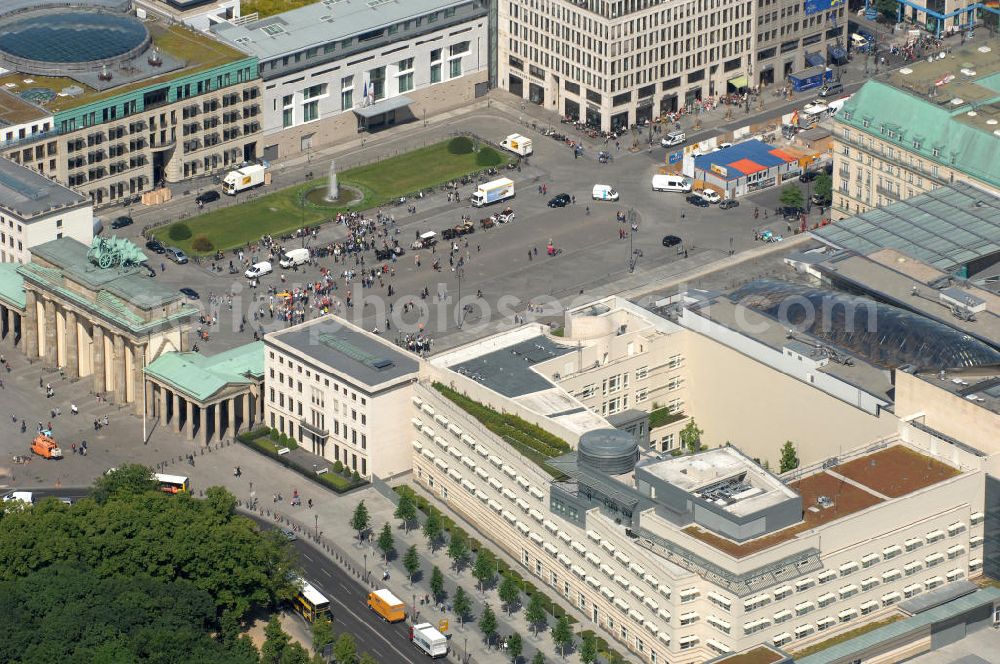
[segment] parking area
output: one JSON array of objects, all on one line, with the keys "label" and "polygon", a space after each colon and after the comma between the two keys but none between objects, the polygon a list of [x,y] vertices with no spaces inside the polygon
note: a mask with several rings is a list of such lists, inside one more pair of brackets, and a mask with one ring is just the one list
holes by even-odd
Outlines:
[{"label": "parking area", "polygon": [[[395,338],[402,333],[422,333],[437,338],[462,325],[520,317],[560,321],[559,309],[551,304],[628,275],[674,264],[678,273],[753,247],[755,228],[763,227],[763,219],[753,219],[754,197],[731,209],[691,206],[683,193],[653,192],[650,181],[665,158],[666,149],[658,146],[634,152],[601,145],[613,157],[602,164],[594,147],[589,146],[579,155],[565,142],[546,137],[494,110],[482,109],[453,122],[451,129],[499,139],[515,131],[533,137],[535,151],[521,171],[501,171],[515,182],[515,199],[484,208],[472,208],[467,201],[473,186],[459,187],[462,203],[451,202],[444,191],[381,212],[395,217],[388,231],[407,252],[394,260],[377,260],[373,250],[336,261],[332,255],[283,273],[274,259],[274,272],[260,277],[257,290],[250,290],[238,257],[229,251],[213,270],[213,261],[178,265],[159,255],[151,259],[159,280],[197,292],[198,302],[215,318],[199,348],[212,354],[287,322],[271,319],[272,292],[292,290],[330,275],[337,288],[330,293],[338,312],[358,324]],[[348,232],[344,225],[326,224],[313,236],[278,241],[285,248],[321,248],[344,239]],[[411,242],[423,232],[441,232],[462,223],[468,216],[476,230],[451,241],[440,241],[433,249],[411,250]],[[515,221],[483,229],[480,220],[509,206],[515,211]],[[618,202],[591,199],[595,184],[608,184],[621,194]],[[264,249],[244,253],[249,262],[268,259]],[[360,277],[375,268],[378,272],[368,288],[361,288]],[[547,204],[561,193],[570,197],[565,207],[551,207]],[[306,318],[316,314],[315,298],[301,305]],[[122,231],[136,240],[142,224],[138,221]],[[682,240],[665,247],[662,242],[668,234]],[[350,282],[343,276],[345,270],[355,272]],[[345,306],[349,292],[353,307]],[[237,273],[229,274],[231,260]]]}]

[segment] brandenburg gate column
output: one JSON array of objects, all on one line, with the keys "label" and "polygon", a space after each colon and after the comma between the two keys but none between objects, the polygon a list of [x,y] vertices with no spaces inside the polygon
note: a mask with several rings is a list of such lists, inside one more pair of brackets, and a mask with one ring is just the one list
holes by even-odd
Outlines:
[{"label": "brandenburg gate column", "polygon": [[45,335],[45,352],[44,357],[45,365],[49,367],[56,367],[58,360],[57,326],[55,308],[55,302],[49,299],[44,299]]},{"label": "brandenburg gate column", "polygon": [[24,340],[24,351],[29,360],[38,358],[38,325],[37,316],[36,295],[34,291],[26,289],[25,294],[26,305],[24,318],[22,321],[22,333]]},{"label": "brandenburg gate column", "polygon": [[126,367],[124,338],[120,335],[114,335],[113,369],[114,385],[114,399],[116,404],[123,404],[126,400]]},{"label": "brandenburg gate column", "polygon": [[67,309],[65,313],[65,336],[66,352],[67,356],[65,369],[67,374],[70,379],[74,379],[79,378],[79,354],[78,339],[77,320],[75,312]]},{"label": "brandenburg gate column", "polygon": [[96,394],[103,394],[106,390],[105,345],[104,332],[103,328],[94,323],[92,338],[93,372],[93,389]]}]

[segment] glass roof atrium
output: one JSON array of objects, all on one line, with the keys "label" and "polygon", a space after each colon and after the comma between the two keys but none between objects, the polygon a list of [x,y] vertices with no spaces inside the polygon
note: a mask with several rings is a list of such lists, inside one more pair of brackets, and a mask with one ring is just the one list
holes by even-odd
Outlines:
[{"label": "glass roof atrium", "polygon": [[783,326],[801,331],[857,356],[874,365],[891,369],[910,364],[921,371],[953,370],[987,366],[1000,366],[1000,351],[953,328],[904,309],[836,291],[787,282],[766,279],[752,282],[731,293],[729,299],[775,319]]}]

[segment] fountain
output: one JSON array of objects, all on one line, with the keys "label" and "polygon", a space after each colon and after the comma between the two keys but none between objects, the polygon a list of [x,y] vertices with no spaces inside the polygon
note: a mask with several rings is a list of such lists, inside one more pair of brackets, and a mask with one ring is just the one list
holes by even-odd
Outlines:
[{"label": "fountain", "polygon": [[329,171],[328,190],[325,200],[328,202],[336,202],[339,198],[339,188],[335,164],[335,160],[331,160]]},{"label": "fountain", "polygon": [[340,186],[335,161],[331,159],[327,186],[318,185],[304,193],[302,204],[321,209],[340,208],[354,206],[361,202],[364,197],[360,191],[350,185]]}]

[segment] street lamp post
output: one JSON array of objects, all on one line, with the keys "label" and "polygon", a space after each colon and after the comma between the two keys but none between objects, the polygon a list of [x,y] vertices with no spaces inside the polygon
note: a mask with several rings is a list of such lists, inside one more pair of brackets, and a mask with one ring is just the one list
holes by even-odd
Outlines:
[{"label": "street lamp post", "polygon": [[467,640],[468,638],[466,634],[463,638],[463,664],[467,664],[469,659],[467,645]]},{"label": "street lamp post", "polygon": [[314,514],[315,522],[315,534],[317,541],[319,537],[318,524],[318,514]]},{"label": "street lamp post", "polygon": [[416,595],[414,592],[412,595],[412,603],[411,624],[416,624]]},{"label": "street lamp post", "polygon": [[367,560],[367,553],[366,551],[363,555],[364,559],[364,569],[365,567],[364,578],[366,585],[368,581]]},{"label": "street lamp post", "polygon": [[464,321],[464,311],[461,307],[461,303],[462,299],[461,294],[462,280],[464,276],[464,267],[456,267],[455,271],[458,282],[458,298],[457,305],[460,306],[457,324],[460,329]]}]

